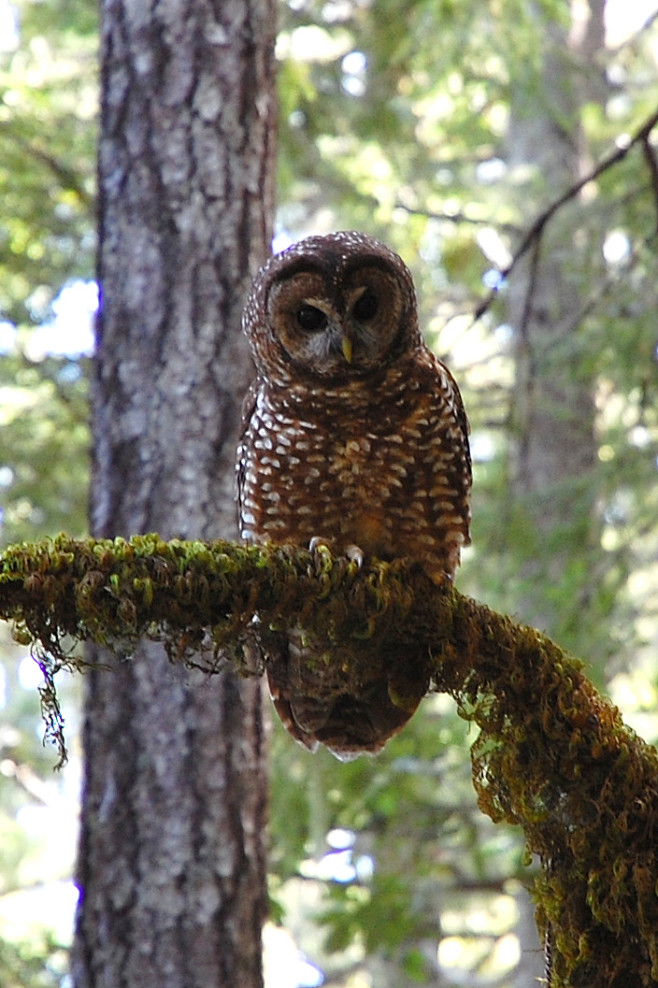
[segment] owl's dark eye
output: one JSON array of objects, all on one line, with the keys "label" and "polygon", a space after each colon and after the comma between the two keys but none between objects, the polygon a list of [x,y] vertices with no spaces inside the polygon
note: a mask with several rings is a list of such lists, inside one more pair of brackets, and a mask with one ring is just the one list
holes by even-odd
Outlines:
[{"label": "owl's dark eye", "polygon": [[322,331],[327,325],[327,316],[323,311],[312,305],[302,305],[297,311],[296,315],[297,323],[304,331],[312,333]]},{"label": "owl's dark eye", "polygon": [[367,288],[356,302],[353,308],[353,315],[359,321],[366,322],[372,319],[377,313],[379,306],[379,302],[376,294]]}]

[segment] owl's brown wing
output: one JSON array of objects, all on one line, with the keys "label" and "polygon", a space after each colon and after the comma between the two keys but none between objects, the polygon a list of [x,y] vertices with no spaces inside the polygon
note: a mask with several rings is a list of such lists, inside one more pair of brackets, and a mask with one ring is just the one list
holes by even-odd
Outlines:
[{"label": "owl's brown wing", "polygon": [[465,475],[469,492],[472,481],[472,465],[469,440],[470,428],[470,424],[468,420],[459,388],[457,383],[453,375],[445,364],[441,362],[444,371],[447,375],[453,390],[453,396],[456,420],[461,430],[463,442],[463,459]]},{"label": "owl's brown wing", "polygon": [[469,438],[470,426],[466,413],[458,384],[446,364],[433,354],[431,355],[436,364],[440,366],[443,373],[446,377],[450,388],[450,400],[458,432],[457,441],[454,447],[455,454],[454,477],[457,488],[461,493],[461,506],[464,541],[465,546],[471,543],[470,532],[470,495],[472,483],[472,463]]},{"label": "owl's brown wing", "polygon": [[[468,447],[468,437],[470,433],[470,424],[467,417],[458,385],[454,377],[446,365],[443,364],[444,369],[448,376],[454,391],[455,411],[457,420],[462,430],[467,449]],[[470,464],[470,454],[469,456],[469,466]]]},{"label": "owl's brown wing", "polygon": [[[392,450],[405,472],[397,485],[391,485],[391,496],[388,505],[389,517],[397,520],[391,535],[391,550],[393,555],[409,557],[419,562],[434,581],[439,582],[446,576],[452,579],[459,563],[462,546],[470,544],[470,510],[471,462],[468,438],[468,424],[458,388],[448,368],[424,346],[408,357],[405,393],[409,409],[399,432],[405,442]],[[397,467],[391,460],[384,466],[389,473]]]}]

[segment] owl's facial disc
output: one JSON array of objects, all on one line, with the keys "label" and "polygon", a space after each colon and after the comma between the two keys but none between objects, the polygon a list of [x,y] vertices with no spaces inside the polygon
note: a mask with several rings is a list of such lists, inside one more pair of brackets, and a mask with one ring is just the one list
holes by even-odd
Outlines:
[{"label": "owl's facial disc", "polygon": [[389,354],[400,327],[403,309],[402,296],[395,280],[387,270],[379,266],[362,265],[347,272],[333,282],[318,271],[298,271],[282,283],[273,287],[268,298],[268,312],[271,326],[285,355],[284,359],[309,372],[326,378],[360,376],[380,366]]}]

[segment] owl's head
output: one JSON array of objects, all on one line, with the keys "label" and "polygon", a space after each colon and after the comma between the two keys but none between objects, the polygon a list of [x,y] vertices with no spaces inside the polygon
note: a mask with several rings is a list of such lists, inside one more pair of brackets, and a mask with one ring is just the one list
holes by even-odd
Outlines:
[{"label": "owl's head", "polygon": [[283,381],[296,374],[308,374],[329,381],[362,378],[393,363],[404,353],[420,344],[414,287],[410,272],[400,257],[378,241],[358,232],[340,232],[322,236],[312,236],[275,255],[258,273],[244,311],[243,325],[261,375]]}]

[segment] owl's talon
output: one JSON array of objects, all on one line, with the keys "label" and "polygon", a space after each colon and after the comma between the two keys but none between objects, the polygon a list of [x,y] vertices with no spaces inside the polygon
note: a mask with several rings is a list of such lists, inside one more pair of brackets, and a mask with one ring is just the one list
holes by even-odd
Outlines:
[{"label": "owl's talon", "polygon": [[321,536],[313,536],[309,542],[308,546],[309,552],[313,553],[324,550],[331,552],[331,544],[328,540]]},{"label": "owl's talon", "polygon": [[345,551],[345,555],[351,562],[355,563],[358,569],[362,568],[365,558],[365,552],[358,546],[353,544],[348,546]]},{"label": "owl's talon", "polygon": [[333,566],[333,547],[329,541],[319,536],[315,536],[309,542],[309,551],[311,554],[313,562],[313,569],[317,575],[329,574]]}]

